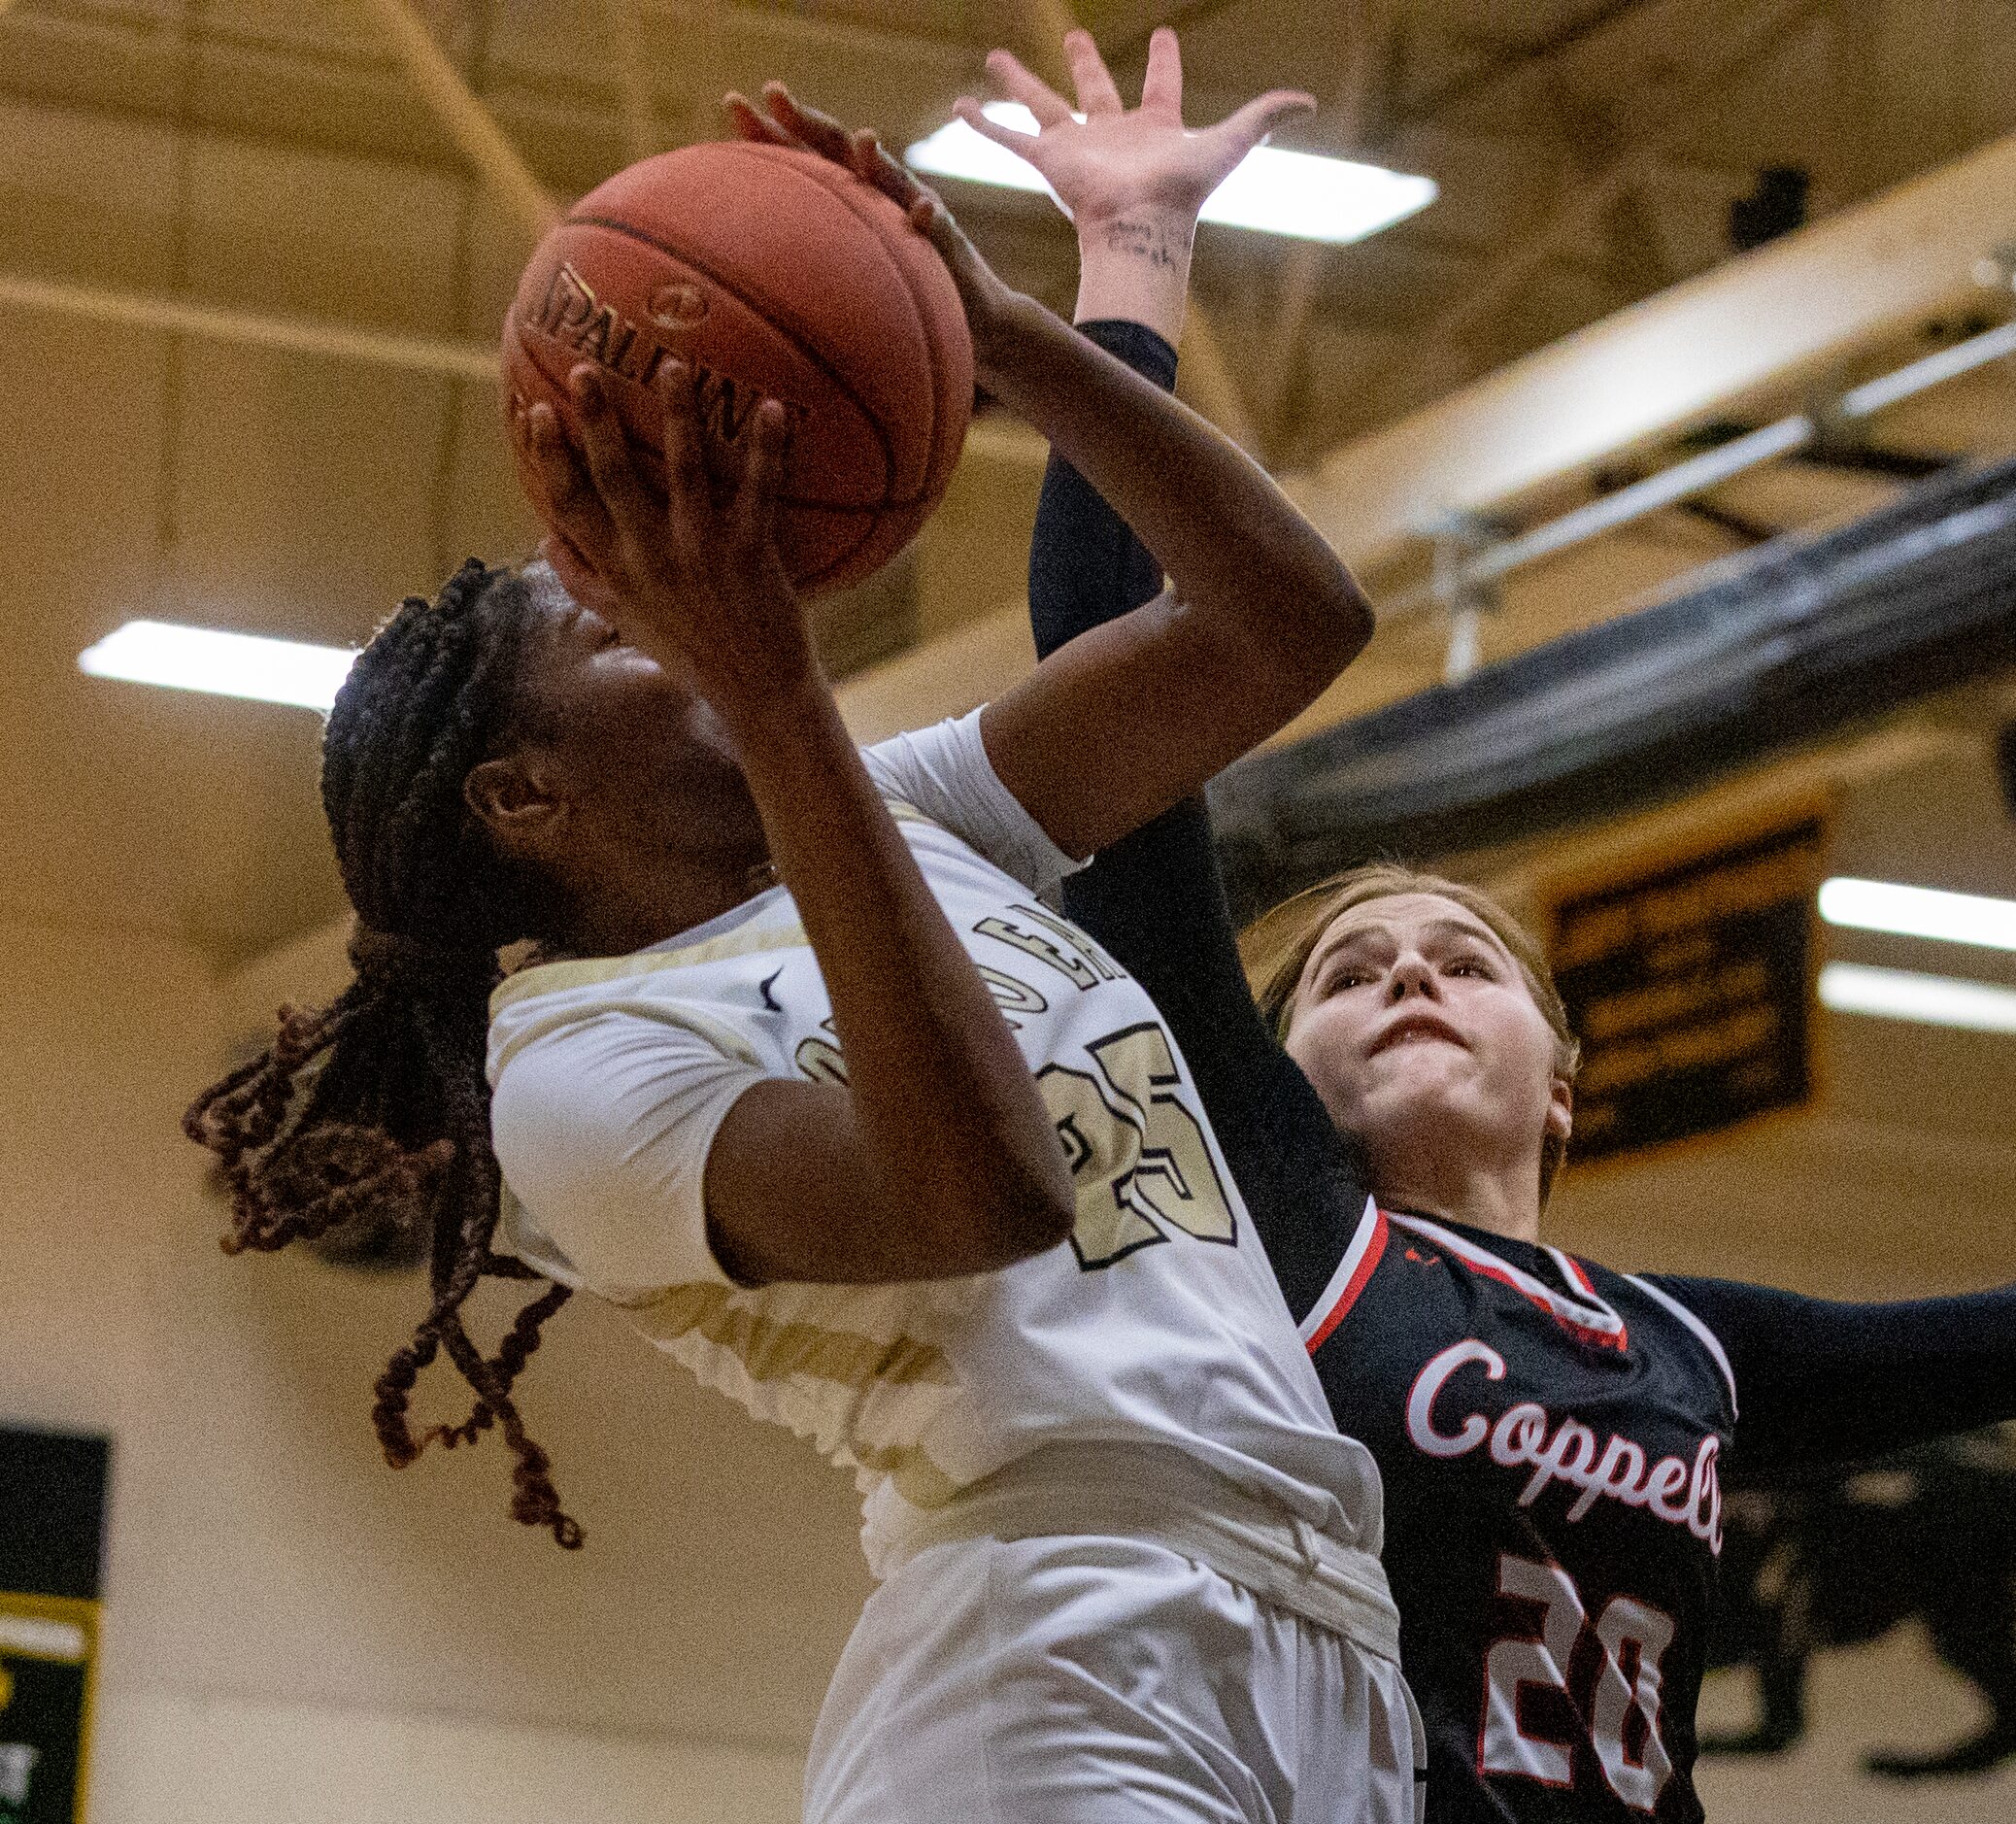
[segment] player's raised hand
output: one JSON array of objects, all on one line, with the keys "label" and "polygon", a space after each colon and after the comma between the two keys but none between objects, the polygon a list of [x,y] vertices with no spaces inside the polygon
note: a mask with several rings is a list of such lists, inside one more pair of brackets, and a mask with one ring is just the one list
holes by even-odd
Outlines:
[{"label": "player's raised hand", "polygon": [[550,406],[535,404],[524,423],[553,532],[548,552],[572,593],[585,567],[590,604],[609,617],[634,646],[686,671],[724,718],[763,702],[781,681],[796,678],[816,662],[804,614],[776,547],[775,521],[789,430],[785,408],[775,399],[760,400],[743,432],[742,472],[722,500],[707,469],[692,373],[685,361],[667,360],[659,370],[657,388],[664,415],[665,492],[661,498],[640,473],[601,374],[589,362],[575,366],[568,381],[580,446],[577,457]]},{"label": "player's raised hand", "polygon": [[1028,300],[1004,283],[969,240],[939,195],[884,147],[874,128],[847,128],[842,122],[794,97],[782,83],[765,84],[761,109],[737,92],[724,97],[724,108],[739,136],[754,142],[794,147],[840,164],[894,201],[942,256],[960,293],[974,344],[977,372],[984,385],[988,381],[996,343],[1017,311],[1028,307]]},{"label": "player's raised hand", "polygon": [[1090,32],[1075,29],[1063,40],[1083,121],[1058,94],[1004,49],[989,53],[989,72],[1005,96],[1025,106],[1038,123],[1036,133],[1019,131],[988,118],[978,98],[960,97],[957,113],[976,132],[1025,159],[1041,175],[1078,226],[1082,236],[1141,209],[1159,211],[1193,223],[1213,190],[1284,120],[1315,110],[1315,98],[1300,90],[1270,89],[1214,125],[1191,132],[1182,123],[1182,57],[1174,30],[1161,26],[1152,35],[1140,104],[1127,109]]}]

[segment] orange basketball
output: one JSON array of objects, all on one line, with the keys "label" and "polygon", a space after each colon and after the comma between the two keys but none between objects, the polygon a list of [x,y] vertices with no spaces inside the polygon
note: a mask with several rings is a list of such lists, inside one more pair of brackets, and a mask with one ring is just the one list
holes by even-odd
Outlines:
[{"label": "orange basketball", "polygon": [[[902,549],[942,496],[961,446],[973,400],[973,354],[963,311],[950,273],[895,204],[843,169],[807,152],[732,141],[697,145],[637,162],[585,195],[534,252],[506,319],[503,341],[504,397],[514,419],[541,398],[571,423],[566,376],[583,359],[599,362],[642,470],[655,487],[663,484],[659,405],[652,381],[668,355],[686,359],[693,370],[710,467],[722,482],[739,471],[736,448],[761,396],[779,398],[791,425],[777,532],[785,565],[801,591],[812,592],[863,579]],[[521,438],[512,439],[529,495],[542,506]]]}]

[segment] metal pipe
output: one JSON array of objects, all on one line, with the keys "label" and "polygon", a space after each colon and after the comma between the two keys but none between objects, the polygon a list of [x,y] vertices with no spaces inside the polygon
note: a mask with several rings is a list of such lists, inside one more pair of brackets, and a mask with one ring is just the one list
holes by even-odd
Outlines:
[{"label": "metal pipe", "polygon": [[1527,564],[1621,526],[1811,443],[1819,432],[1814,421],[1802,414],[1790,416],[1615,491],[1484,552],[1463,568],[1466,581],[1495,579]]},{"label": "metal pipe", "polygon": [[1999,358],[2016,355],[2016,320],[1923,357],[1897,371],[1851,388],[1840,397],[1837,410],[1844,419],[1863,419],[1948,380],[1967,373]]},{"label": "metal pipe", "polygon": [[[1451,590],[1475,587],[1675,504],[1689,496],[1819,441],[1822,422],[1797,413],[1666,469],[1494,546],[1430,582],[1381,601],[1382,620],[1403,618],[1449,601]],[[2012,321],[1850,389],[1839,398],[1834,414],[1844,420],[1860,420],[2000,358],[2016,355],[2016,321]]]}]

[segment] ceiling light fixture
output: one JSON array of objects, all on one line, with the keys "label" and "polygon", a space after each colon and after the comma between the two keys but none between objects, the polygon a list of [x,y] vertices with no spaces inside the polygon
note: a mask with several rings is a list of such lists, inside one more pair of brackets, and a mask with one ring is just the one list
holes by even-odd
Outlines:
[{"label": "ceiling light fixture", "polygon": [[89,675],[297,706],[328,712],[357,654],[352,650],[146,620],[130,621],[79,656],[79,668]]},{"label": "ceiling light fixture", "polygon": [[1988,1032],[2016,1034],[2016,989],[1970,980],[1844,963],[1830,963],[1822,968],[1817,989],[1822,1004],[1831,1010]]},{"label": "ceiling light fixture", "polygon": [[[1432,180],[1344,159],[1263,147],[1252,152],[1205,203],[1199,220],[1274,234],[1336,244],[1354,243],[1418,212],[1435,199],[1439,188]],[[1030,163],[989,140],[961,120],[955,120],[907,149],[906,162],[928,174],[1028,191],[1048,192],[1049,187]],[[988,102],[982,111],[991,121],[1031,135],[1038,129],[1034,116],[1020,103]]]},{"label": "ceiling light fixture", "polygon": [[1818,894],[1820,915],[1831,925],[2016,952],[2016,900],[1960,894],[1897,883],[1836,876],[1824,882]]}]

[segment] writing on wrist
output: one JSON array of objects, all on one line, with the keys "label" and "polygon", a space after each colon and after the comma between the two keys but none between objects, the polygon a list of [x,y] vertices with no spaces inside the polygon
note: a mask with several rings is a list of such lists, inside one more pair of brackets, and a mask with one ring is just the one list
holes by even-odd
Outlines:
[{"label": "writing on wrist", "polygon": [[1194,220],[1183,212],[1166,213],[1145,208],[1126,211],[1080,224],[1079,237],[1083,253],[1136,262],[1152,270],[1175,272],[1186,266],[1193,251]]}]

